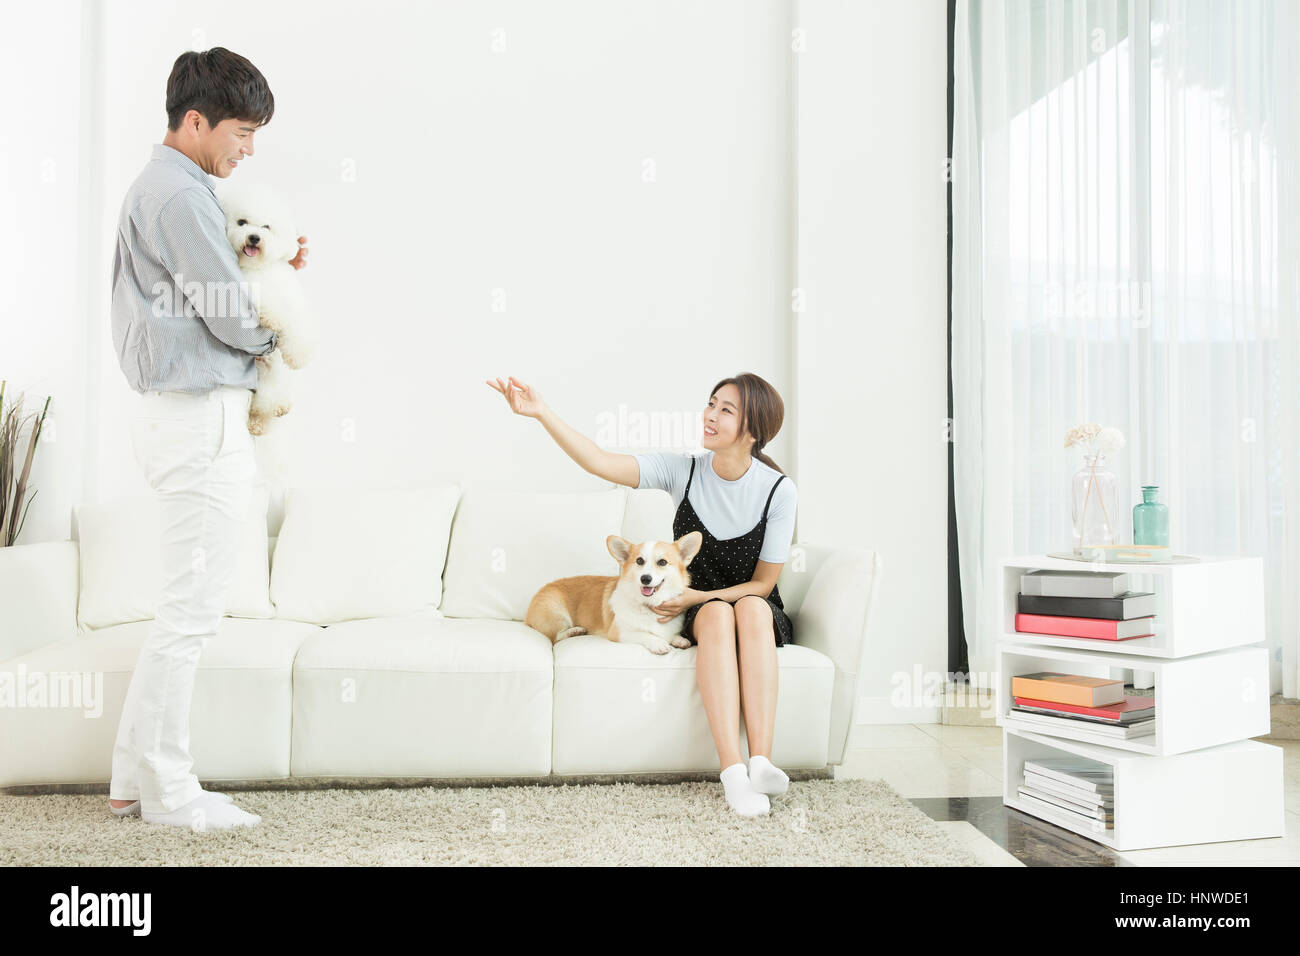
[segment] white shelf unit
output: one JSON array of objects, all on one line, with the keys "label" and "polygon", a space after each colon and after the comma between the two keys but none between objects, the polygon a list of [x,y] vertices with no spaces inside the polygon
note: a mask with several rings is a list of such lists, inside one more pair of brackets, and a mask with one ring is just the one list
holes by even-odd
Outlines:
[{"label": "white shelf unit", "polygon": [[[1004,644],[999,647],[999,676],[996,691],[996,720],[999,725],[1151,755],[1171,755],[1270,733],[1270,721],[1267,649],[1260,647],[1236,648],[1179,660],[1153,659],[1122,654],[1023,644]],[[1146,669],[1154,673],[1157,698],[1154,735],[1124,740],[1088,731],[1089,724],[1051,727],[1021,718],[1012,709],[1012,678],[1036,672],[1060,672],[1092,677],[1124,679],[1126,669]]]},{"label": "white shelf unit", "polygon": [[[996,713],[1004,732],[1004,804],[1118,850],[1283,836],[1285,829],[1281,748],[1246,739],[1268,733],[1270,728],[1267,648],[1256,646],[1264,639],[1262,558],[1203,558],[1193,563],[1165,565],[1074,561],[1040,555],[1002,561],[1003,633],[1000,637]],[[1157,605],[1154,636],[1120,642],[1015,632],[1014,624],[1021,575],[1030,570],[1127,573],[1132,591],[1154,591]],[[1155,673],[1156,733],[1127,741],[1089,732],[1087,724],[1052,726],[1032,723],[1012,713],[1011,678],[1043,670],[1122,679],[1135,669]],[[1082,756],[1115,768],[1114,829],[1097,831],[1087,821],[1029,808],[1019,795],[1026,758]]]},{"label": "white shelf unit", "polygon": [[[1282,748],[1247,740],[1172,756],[1150,756],[1004,727],[1004,804],[1119,851],[1179,845],[1280,837],[1285,833]],[[1112,830],[1094,831],[1085,820],[1054,819],[1026,806],[1018,797],[1026,759],[1084,757],[1114,768],[1114,824]]]},{"label": "white shelf unit", "polygon": [[[1202,558],[1199,562],[1183,564],[1106,563],[1074,561],[1040,555],[1010,559],[1003,562],[1003,612],[1001,642],[1110,650],[1130,655],[1172,659],[1264,641],[1263,558]],[[1152,592],[1156,595],[1155,636],[1115,641],[1016,632],[1015,619],[1021,575],[1032,570],[1083,572],[1121,572],[1131,575],[1131,590]]]}]

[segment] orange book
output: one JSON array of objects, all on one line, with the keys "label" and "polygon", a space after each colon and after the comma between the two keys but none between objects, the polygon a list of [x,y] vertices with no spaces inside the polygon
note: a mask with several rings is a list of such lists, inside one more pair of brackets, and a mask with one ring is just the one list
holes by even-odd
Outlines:
[{"label": "orange book", "polygon": [[1012,696],[1089,707],[1098,707],[1121,702],[1125,699],[1123,681],[1059,673],[1041,672],[1012,677]]}]

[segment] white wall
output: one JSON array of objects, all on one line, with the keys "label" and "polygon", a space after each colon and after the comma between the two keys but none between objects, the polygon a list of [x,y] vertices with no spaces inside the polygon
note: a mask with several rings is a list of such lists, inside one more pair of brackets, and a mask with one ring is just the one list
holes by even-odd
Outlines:
[{"label": "white wall", "polygon": [[[165,131],[164,88],[172,61],[183,49],[226,45],[256,62],[276,93],[276,114],[236,176],[271,181],[293,205],[313,251],[302,277],[329,340],[315,364],[298,375],[299,401],[285,423],[296,470],[284,484],[401,482],[429,478],[550,489],[596,487],[534,423],[514,417],[482,379],[510,373],[536,384],[567,421],[596,438],[602,414],[680,416],[693,426],[715,380],[746,369],[767,377],[786,398],[787,425],[768,449],[801,489],[798,540],[852,543],[882,551],[887,571],[869,658],[875,709],[893,671],[946,666],[946,512],[943,182],[945,29],[943,0],[902,3],[760,0],[436,4],[264,2],[253,19],[245,8],[140,0],[129,5],[62,1],[38,7],[20,48],[1,50],[0,66],[15,83],[54,60],[71,69],[59,85],[25,83],[23,141],[4,141],[5,200],[25,203],[23,217],[48,255],[30,262],[56,294],[30,292],[10,255],[3,261],[3,332],[0,374],[53,397],[58,441],[40,452],[32,484],[41,489],[22,541],[67,538],[75,502],[147,492],[129,447],[130,392],[111,348],[108,280],[119,201]],[[68,177],[44,193],[31,153],[55,155]],[[807,289],[809,311],[792,314],[791,288]],[[790,51],[795,23],[807,32],[807,52]],[[874,720],[910,719],[914,715],[872,711]],[[642,450],[606,433],[606,446]],[[282,489],[272,486],[274,531]]]},{"label": "white wall", "polygon": [[[98,201],[51,226],[73,235],[88,221],[100,242],[80,282],[88,288],[89,410],[54,395],[64,418],[87,418],[83,461],[60,461],[60,469],[89,471],[87,486],[52,487],[32,509],[51,518],[23,540],[67,536],[67,512],[75,501],[147,491],[131,455],[127,422],[131,393],[112,353],[108,310],[113,231],[123,193],[165,131],[164,86],[174,56],[187,47],[229,46],[257,63],[276,93],[277,115],[257,137],[257,154],[234,175],[270,181],[286,194],[311,242],[310,266],[301,274],[329,341],[316,363],[298,376],[299,402],[286,424],[296,470],[285,483],[372,482],[438,477],[546,488],[600,485],[563,456],[537,424],[513,417],[483,379],[511,373],[534,383],[569,422],[593,436],[601,413],[679,414],[694,424],[717,378],[753,370],[787,393],[790,385],[785,313],[790,271],[788,2],[491,4],[267,3],[251,19],[243,8],[194,3],[137,2],[100,8],[98,112],[105,137],[93,154]],[[65,384],[51,373],[58,358],[24,350],[29,380]],[[770,447],[780,461],[785,435]]]},{"label": "white wall", "polygon": [[[0,123],[0,379],[6,380],[4,404],[6,414],[22,392],[24,416],[40,412],[48,396],[52,398],[28,484],[26,520],[18,540],[24,543],[69,538],[70,503],[82,497],[88,396],[86,388],[85,282],[77,281],[90,254],[84,218],[86,180],[81,171],[83,151],[94,149],[87,139],[81,108],[82,60],[77,55],[83,25],[80,4],[73,0],[6,7],[0,37],[0,87],[6,91],[6,119]],[[19,453],[26,456],[30,426],[20,436]]]},{"label": "white wall", "polygon": [[[807,302],[796,318],[797,361],[795,403],[799,407],[800,535],[811,540],[842,539],[865,544],[881,553],[884,567],[867,658],[869,685],[859,713],[859,723],[938,719],[937,701],[914,698],[902,709],[890,700],[896,690],[912,688],[915,671],[933,675],[947,670],[946,193],[946,8],[943,0],[916,0],[906,3],[804,0],[797,15],[807,43],[798,65],[798,284]],[[892,683],[897,673],[908,675],[906,683]]]}]

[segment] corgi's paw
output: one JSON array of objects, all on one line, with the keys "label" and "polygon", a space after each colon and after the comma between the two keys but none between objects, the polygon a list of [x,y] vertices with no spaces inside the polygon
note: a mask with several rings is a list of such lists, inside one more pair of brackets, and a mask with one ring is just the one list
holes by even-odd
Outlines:
[{"label": "corgi's paw", "polygon": [[670,639],[669,642],[673,647],[682,648],[687,648],[691,646],[691,641],[680,634],[679,635]]},{"label": "corgi's paw", "polygon": [[650,637],[645,640],[644,644],[652,653],[660,655],[670,652],[670,646],[668,642],[658,638]]},{"label": "corgi's paw", "polygon": [[573,626],[559,631],[555,639],[557,641],[576,636],[587,634],[587,630],[579,626]]}]

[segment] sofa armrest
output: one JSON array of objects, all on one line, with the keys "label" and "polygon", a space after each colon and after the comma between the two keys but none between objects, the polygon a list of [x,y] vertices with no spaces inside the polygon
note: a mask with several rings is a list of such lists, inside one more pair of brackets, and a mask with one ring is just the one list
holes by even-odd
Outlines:
[{"label": "sofa armrest", "polygon": [[797,610],[795,620],[795,643],[816,650],[830,658],[835,667],[828,751],[828,764],[842,763],[862,688],[869,622],[880,577],[882,562],[878,552],[852,548],[828,548],[801,544],[807,561],[815,570]]},{"label": "sofa armrest", "polygon": [[76,636],[78,632],[76,614],[79,582],[78,543],[69,540],[0,547],[0,661],[8,661],[41,646]]}]

